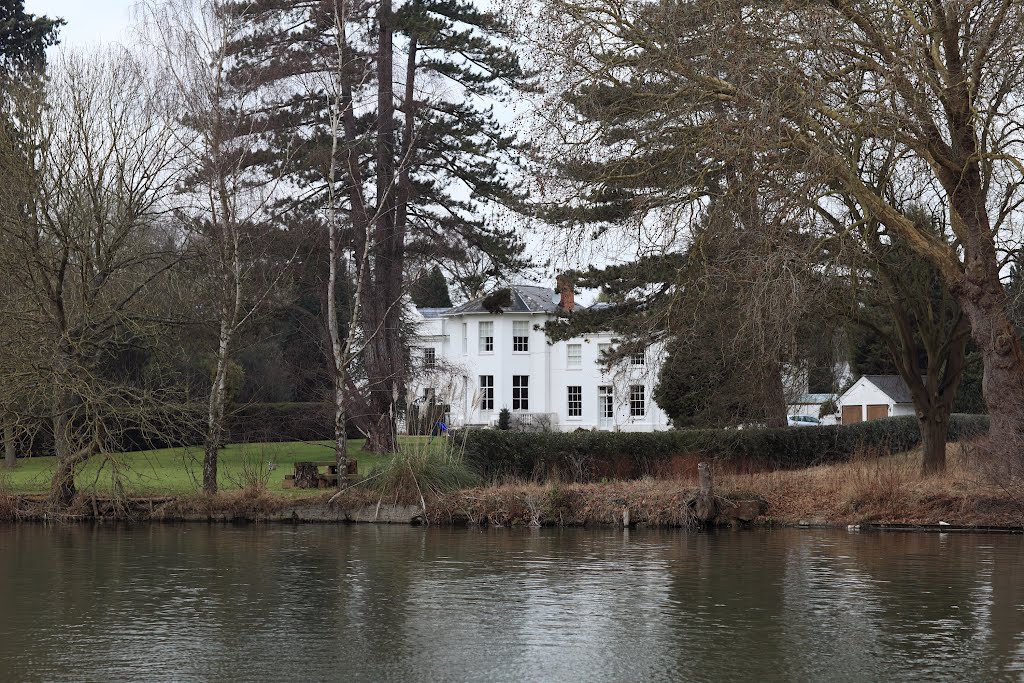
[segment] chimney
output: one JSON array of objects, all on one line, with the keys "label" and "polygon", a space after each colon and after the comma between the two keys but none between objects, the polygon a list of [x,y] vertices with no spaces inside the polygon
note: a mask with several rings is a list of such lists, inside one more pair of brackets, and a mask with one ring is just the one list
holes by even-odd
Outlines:
[{"label": "chimney", "polygon": [[555,292],[561,296],[558,304],[558,308],[567,313],[572,313],[575,307],[575,302],[573,284],[572,278],[565,274],[556,276],[556,287]]}]

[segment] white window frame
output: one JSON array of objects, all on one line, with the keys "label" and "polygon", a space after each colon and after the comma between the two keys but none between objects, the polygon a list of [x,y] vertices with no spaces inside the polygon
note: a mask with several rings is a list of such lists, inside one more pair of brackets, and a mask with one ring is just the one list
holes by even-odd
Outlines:
[{"label": "white window frame", "polygon": [[598,390],[599,404],[598,408],[599,412],[599,418],[603,418],[607,420],[613,420],[615,416],[614,397],[614,391],[612,385],[599,385]]},{"label": "white window frame", "polygon": [[[566,343],[566,365],[567,369],[582,369],[582,344],[578,343]],[[573,350],[577,351],[577,353],[574,357]]]},{"label": "white window frame", "polygon": [[567,417],[570,419],[582,419],[583,407],[582,386],[578,385],[569,385],[567,388]]},{"label": "white window frame", "polygon": [[646,365],[646,356],[644,352],[640,352],[631,354],[630,359],[630,364],[633,366],[642,366]]},{"label": "white window frame", "polygon": [[479,375],[478,379],[480,395],[480,408],[481,412],[489,412],[494,410],[494,375]]},{"label": "white window frame", "polygon": [[478,324],[479,354],[490,354],[494,352],[494,321],[480,321]]},{"label": "white window frame", "polygon": [[461,322],[462,330],[462,352],[464,355],[468,354],[468,322]]},{"label": "white window frame", "polygon": [[437,364],[436,351],[433,347],[427,347],[423,349],[423,367],[426,369],[431,369],[435,368]]},{"label": "white window frame", "polygon": [[637,385],[630,385],[629,403],[630,417],[646,417],[646,387],[642,384]]},{"label": "white window frame", "polygon": [[529,375],[512,375],[512,410],[515,412],[529,412]]},{"label": "white window frame", "polygon": [[512,337],[513,346],[512,347],[513,353],[525,353],[529,352],[529,337],[530,325],[529,321],[513,320],[512,323],[513,328]]}]

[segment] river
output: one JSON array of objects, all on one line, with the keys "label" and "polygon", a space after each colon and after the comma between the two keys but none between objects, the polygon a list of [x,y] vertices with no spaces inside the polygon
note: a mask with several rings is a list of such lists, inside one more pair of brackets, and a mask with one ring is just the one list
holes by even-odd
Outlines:
[{"label": "river", "polygon": [[526,681],[1024,681],[1024,537],[1011,535],[891,534],[796,530],[689,533],[680,531],[449,529],[370,525],[85,525],[0,525],[0,681]]}]

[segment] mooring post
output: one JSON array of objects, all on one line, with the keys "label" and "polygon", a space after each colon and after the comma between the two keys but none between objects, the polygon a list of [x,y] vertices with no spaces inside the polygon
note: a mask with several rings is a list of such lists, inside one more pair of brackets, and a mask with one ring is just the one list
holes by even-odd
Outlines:
[{"label": "mooring post", "polygon": [[711,469],[709,463],[698,463],[699,485],[699,490],[700,494],[709,496],[713,495],[713,479]]},{"label": "mooring post", "polygon": [[699,486],[699,490],[695,500],[694,513],[697,519],[703,522],[709,522],[713,520],[717,517],[719,511],[717,501],[713,492],[713,480],[711,468],[708,463],[698,463]]}]

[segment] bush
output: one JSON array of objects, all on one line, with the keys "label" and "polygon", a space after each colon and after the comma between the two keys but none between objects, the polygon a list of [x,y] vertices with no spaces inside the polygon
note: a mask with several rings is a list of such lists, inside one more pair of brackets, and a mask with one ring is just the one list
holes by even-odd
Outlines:
[{"label": "bush", "polygon": [[508,408],[502,408],[499,413],[497,425],[497,429],[504,431],[510,430],[511,424],[511,413]]},{"label": "bush", "polygon": [[[459,435],[464,438],[466,462],[488,481],[510,478],[541,481],[552,477],[583,481],[604,477],[631,478],[657,475],[670,470],[675,459],[710,460],[741,470],[793,469],[847,460],[858,449],[870,447],[887,452],[907,451],[920,443],[920,434],[916,417],[909,416],[876,420],[845,426],[732,430],[685,429],[648,433],[606,432],[528,433],[492,430],[469,430]],[[957,441],[987,432],[988,416],[953,415],[951,421],[949,440]]]}]

